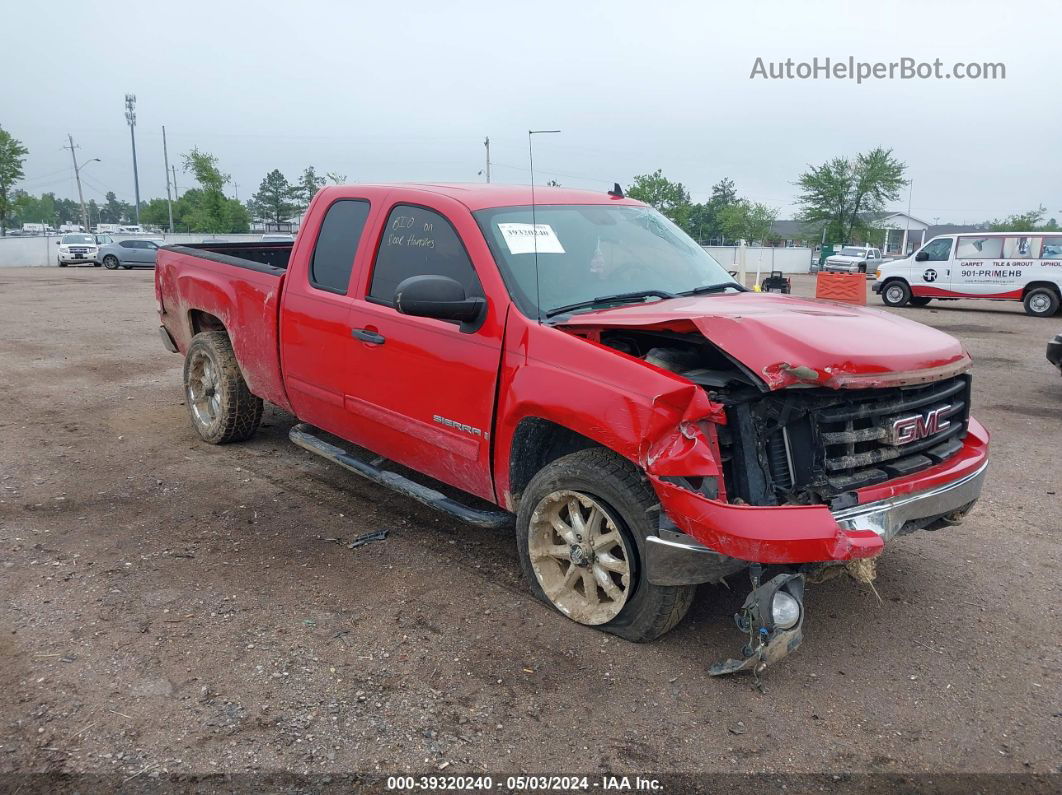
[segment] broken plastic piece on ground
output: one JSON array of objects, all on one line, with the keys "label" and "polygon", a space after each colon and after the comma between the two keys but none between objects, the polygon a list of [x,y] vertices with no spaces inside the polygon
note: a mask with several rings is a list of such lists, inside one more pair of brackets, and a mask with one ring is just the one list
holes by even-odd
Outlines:
[{"label": "broken plastic piece on ground", "polygon": [[361,546],[369,542],[385,540],[389,532],[386,528],[365,533],[354,538],[351,542],[347,544],[347,549],[353,549]]}]

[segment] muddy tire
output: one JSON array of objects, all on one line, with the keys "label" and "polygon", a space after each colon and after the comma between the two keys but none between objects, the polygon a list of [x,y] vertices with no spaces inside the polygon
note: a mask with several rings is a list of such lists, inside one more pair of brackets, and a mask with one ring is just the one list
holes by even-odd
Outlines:
[{"label": "muddy tire", "polygon": [[550,463],[533,477],[521,497],[516,526],[517,545],[521,568],[535,596],[579,623],[594,626],[633,642],[649,642],[675,627],[688,611],[696,586],[658,586],[647,582],[644,567],[646,536],[655,534],[660,508],[655,494],[642,473],[622,457],[600,447],[569,454]]},{"label": "muddy tire", "polygon": [[885,283],[880,292],[883,303],[887,306],[894,307],[901,307],[906,305],[911,299],[911,292],[907,283],[901,280],[894,280]]},{"label": "muddy tire", "polygon": [[254,435],[260,423],[263,410],[263,401],[250,392],[239,368],[226,332],[200,332],[193,338],[186,355],[184,367],[185,400],[193,425],[203,440],[212,444],[221,444],[245,440]]},{"label": "muddy tire", "polygon": [[1036,317],[1051,317],[1057,313],[1060,303],[1058,293],[1048,288],[1039,287],[1031,290],[1026,294],[1023,300],[1024,309],[1028,315]]}]

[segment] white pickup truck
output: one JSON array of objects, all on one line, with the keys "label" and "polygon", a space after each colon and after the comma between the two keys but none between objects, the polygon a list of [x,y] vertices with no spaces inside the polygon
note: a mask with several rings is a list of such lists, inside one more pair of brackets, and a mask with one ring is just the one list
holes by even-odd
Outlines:
[{"label": "white pickup truck", "polygon": [[832,272],[861,273],[873,272],[883,259],[879,249],[865,246],[843,246],[840,251],[826,258],[823,269]]}]

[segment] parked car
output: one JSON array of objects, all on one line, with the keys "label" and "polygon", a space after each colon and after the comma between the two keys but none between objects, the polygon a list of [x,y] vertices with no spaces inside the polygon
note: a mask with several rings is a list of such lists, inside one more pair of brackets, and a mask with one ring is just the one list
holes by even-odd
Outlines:
[{"label": "parked car", "polygon": [[963,298],[1021,301],[1027,314],[1038,317],[1050,317],[1056,314],[1062,302],[1062,234],[1046,232],[979,232],[968,234],[936,236],[909,257],[880,265],[872,288],[887,306],[924,306],[932,300],[949,300]]},{"label": "parked car", "polygon": [[[710,669],[715,674],[761,669],[790,653],[801,643],[805,576],[874,559],[901,534],[959,524],[980,495],[988,457],[988,433],[970,414],[971,360],[958,339],[893,314],[747,290],[665,216],[632,198],[559,188],[537,188],[535,209],[528,187],[496,185],[333,186],[317,193],[294,244],[229,243],[167,246],[159,252],[155,281],[163,344],[184,357],[183,381],[191,424],[202,439],[214,445],[253,437],[267,400],[298,417],[289,438],[302,448],[463,521],[490,528],[515,525],[518,560],[533,594],[568,618],[633,641],[650,641],[676,626],[689,607],[697,584],[749,574],[749,592],[737,620],[745,645],[740,655]],[[422,475],[493,505],[468,504],[418,480]],[[348,442],[372,452],[363,457],[347,450]]]},{"label": "parked car", "polygon": [[97,254],[97,260],[107,269],[114,270],[120,267],[131,269],[135,267],[154,267],[156,260],[156,255],[160,247],[158,243],[152,240],[138,239],[134,240],[125,240],[101,246]]},{"label": "parked car", "polygon": [[99,249],[99,244],[96,236],[88,233],[70,233],[64,235],[58,240],[57,263],[58,267],[66,267],[71,264],[91,263],[98,267],[97,257]]},{"label": "parked car", "polygon": [[1058,334],[1048,343],[1046,356],[1049,361],[1062,372],[1062,334]]},{"label": "parked car", "polygon": [[843,246],[840,251],[826,258],[823,269],[830,272],[865,273],[873,273],[876,267],[881,263],[883,259],[879,249],[863,246]]},{"label": "parked car", "polygon": [[294,235],[286,233],[268,233],[262,235],[261,242],[293,242],[295,238]]}]

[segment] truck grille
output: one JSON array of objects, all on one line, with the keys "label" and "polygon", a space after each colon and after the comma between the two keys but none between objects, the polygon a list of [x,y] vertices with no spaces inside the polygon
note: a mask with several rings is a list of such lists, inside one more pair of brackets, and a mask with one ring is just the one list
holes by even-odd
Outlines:
[{"label": "truck grille", "polygon": [[728,407],[728,424],[719,435],[728,497],[755,504],[830,502],[843,493],[917,472],[945,460],[960,450],[968,427],[971,381],[966,374],[954,378],[920,386],[862,390],[788,389]]},{"label": "truck grille", "polygon": [[828,484],[834,491],[844,491],[912,473],[945,460],[961,448],[968,422],[970,381],[965,375],[954,379],[923,386],[876,393],[848,400],[843,405],[814,409],[810,413],[823,449],[823,466]]}]

